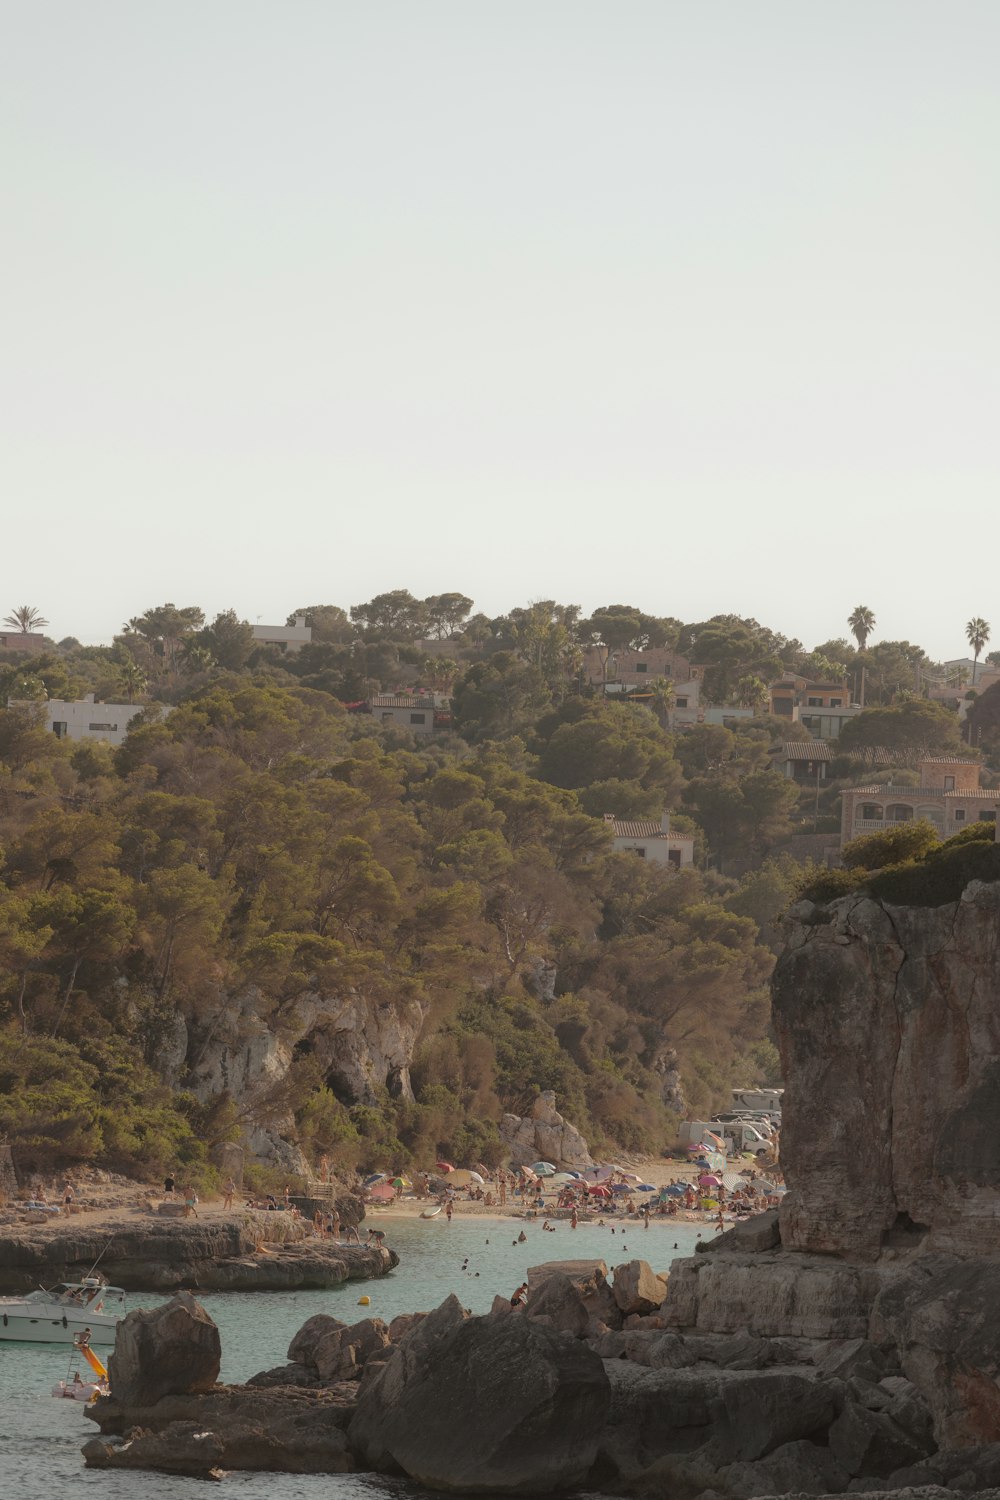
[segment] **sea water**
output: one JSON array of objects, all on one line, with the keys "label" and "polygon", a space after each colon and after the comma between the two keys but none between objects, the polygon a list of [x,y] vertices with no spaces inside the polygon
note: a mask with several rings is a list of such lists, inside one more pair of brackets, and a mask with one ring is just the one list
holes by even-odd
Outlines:
[{"label": "sea water", "polygon": [[[259,1371],[285,1363],[287,1347],[294,1333],[309,1316],[322,1311],[348,1323],[373,1315],[388,1320],[402,1312],[431,1310],[453,1291],[473,1313],[487,1312],[496,1293],[508,1297],[527,1276],[528,1267],[549,1260],[601,1257],[610,1267],[632,1257],[648,1260],[655,1270],[667,1270],[672,1259],[691,1254],[698,1236],[712,1237],[713,1226],[653,1221],[648,1230],[634,1222],[602,1227],[583,1223],[575,1232],[562,1220],[554,1233],[542,1232],[540,1222],[456,1217],[449,1225],[443,1216],[427,1221],[376,1216],[369,1221],[385,1229],[386,1243],[399,1252],[400,1266],[386,1278],[319,1291],[204,1294],[199,1299],[219,1326],[223,1353],[220,1380],[240,1383]],[[70,1352],[67,1346],[0,1342],[0,1467],[4,1495],[16,1500],[52,1500],[53,1494],[90,1493],[93,1500],[193,1500],[204,1495],[204,1481],[144,1472],[85,1470],[79,1449],[97,1430],[77,1402],[50,1397],[51,1386],[66,1376]],[[223,1483],[242,1500],[384,1500],[421,1495],[416,1487],[368,1475],[318,1476],[232,1473]],[[163,1298],[136,1294],[129,1297],[129,1306],[153,1306]],[[109,1348],[97,1345],[97,1352],[106,1360]],[[370,1306],[359,1306],[360,1296],[369,1296]],[[523,1228],[527,1242],[516,1240]]]}]

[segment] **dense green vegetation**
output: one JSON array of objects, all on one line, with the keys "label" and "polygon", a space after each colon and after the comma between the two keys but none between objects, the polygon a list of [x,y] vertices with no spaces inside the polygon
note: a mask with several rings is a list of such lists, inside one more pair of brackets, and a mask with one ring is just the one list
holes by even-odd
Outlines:
[{"label": "dense green vegetation", "polygon": [[[665,1080],[678,1066],[691,1109],[707,1111],[733,1082],[777,1082],[767,1025],[766,982],[781,939],[780,916],[806,880],[817,897],[857,888],[938,895],[996,860],[976,829],[942,847],[923,824],[848,846],[848,869],[820,875],[782,851],[792,833],[835,828],[839,788],[864,781],[913,779],[920,755],[962,752],[956,714],[913,690],[934,665],[910,642],[869,643],[875,617],[861,605],[850,618],[853,635],[812,649],[750,620],[724,615],[694,625],[611,604],[583,620],[578,609],[544,600],[489,619],[459,592],[420,600],[400,589],[351,608],[304,607],[314,640],[294,656],[258,644],[237,614],[165,604],[131,620],[111,647],[84,647],[70,637],[40,654],[7,652],[1,666],[0,773],[0,1131],[39,1161],[91,1158],[130,1171],[205,1170],[213,1145],[260,1125],[295,1136],[309,1156],[378,1165],[447,1156],[498,1161],[500,1116],[553,1087],[565,1112],[595,1143],[655,1149],[673,1128]],[[852,681],[870,706],[847,726],[828,784],[801,788],[772,768],[774,741],[808,737],[802,727],[766,715],[766,683],[784,671]],[[700,662],[706,701],[750,707],[756,717],[669,733],[673,686],[660,678],[640,698],[608,697],[584,678],[583,652],[662,647]],[[413,1082],[360,1089],[331,1064],[322,1025],[345,1003],[411,1028]],[[121,749],[59,741],[43,728],[42,700],[86,693],[146,705]],[[292,1056],[279,1080],[241,1095],[199,1075],[199,1063],[226,1029],[249,1039],[265,1028]],[[612,850],[604,815],[660,818],[695,837],[696,867],[677,874]],[[346,708],[382,691],[418,689],[451,695],[452,725],[426,740]],[[992,688],[973,705],[970,721],[988,755],[1000,752],[1000,717]],[[316,1004],[327,1020],[310,1030],[301,1017]]]}]

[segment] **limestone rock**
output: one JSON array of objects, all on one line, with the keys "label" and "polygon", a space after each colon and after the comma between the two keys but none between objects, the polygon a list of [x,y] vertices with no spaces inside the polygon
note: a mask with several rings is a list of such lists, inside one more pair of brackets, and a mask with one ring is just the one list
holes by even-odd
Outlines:
[{"label": "limestone rock", "polygon": [[564,1119],[555,1106],[555,1093],[544,1090],[535,1100],[527,1117],[504,1114],[499,1131],[508,1148],[510,1159],[515,1165],[529,1165],[536,1160],[547,1160],[558,1166],[577,1168],[594,1165],[586,1142],[578,1130]]},{"label": "limestone rock", "polygon": [[430,1313],[392,1348],[392,1354],[366,1388],[353,1416],[349,1432],[352,1447],[375,1469],[384,1470],[393,1466],[395,1461],[386,1441],[386,1424],[410,1381],[419,1375],[420,1371],[435,1364],[452,1334],[470,1316],[452,1293],[439,1307]]},{"label": "limestone rock", "polygon": [[609,1419],[600,1441],[599,1464],[617,1485],[635,1483],[645,1476],[651,1479],[664,1461],[697,1453],[701,1464],[716,1469],[738,1462],[754,1462],[784,1445],[826,1430],[834,1419],[839,1395],[837,1386],[796,1370],[779,1369],[741,1372],[699,1368],[644,1369],[623,1360],[605,1365],[613,1388]]},{"label": "limestone rock", "polygon": [[919,1444],[910,1436],[884,1411],[874,1411],[854,1403],[848,1403],[829,1429],[828,1438],[830,1450],[850,1476],[872,1476],[886,1478],[896,1470],[920,1462],[927,1457],[933,1445],[929,1443]]},{"label": "limestone rock", "polygon": [[654,1273],[646,1260],[635,1259],[615,1267],[613,1275],[613,1292],[615,1303],[624,1315],[652,1313],[660,1308],[667,1294],[667,1282]]},{"label": "limestone rock", "polygon": [[535,1290],[529,1292],[526,1308],[527,1315],[532,1318],[544,1318],[549,1325],[559,1331],[577,1338],[584,1338],[589,1331],[590,1315],[579,1287],[563,1274],[556,1273],[545,1278]]},{"label": "limestone rock", "polygon": [[839,1493],[847,1488],[849,1474],[830,1450],[807,1441],[800,1440],[782,1445],[765,1457],[752,1463],[736,1463],[723,1468],[719,1475],[719,1486],[725,1494],[743,1500],[764,1495],[784,1495],[792,1491],[816,1496],[825,1492]]},{"label": "limestone rock", "polygon": [[904,1372],[921,1393],[931,1412],[937,1442],[943,1447],[956,1448],[1000,1442],[1000,1386],[998,1380],[1000,1337],[1000,1260],[959,1261],[952,1256],[923,1256],[895,1277],[878,1296],[872,1314],[872,1337],[878,1342],[897,1347]]},{"label": "limestone rock", "polygon": [[317,1344],[328,1334],[344,1329],[347,1325],[329,1315],[320,1313],[310,1317],[294,1335],[288,1347],[287,1357],[290,1361],[302,1363],[315,1369],[315,1352]]},{"label": "limestone rock", "polygon": [[719,1333],[750,1333],[757,1336],[820,1339],[854,1339],[867,1337],[871,1304],[888,1276],[880,1269],[845,1265],[835,1259],[773,1251],[747,1255],[730,1254],[697,1256],[673,1262],[668,1293],[660,1314],[669,1328]]},{"label": "limestone rock", "polygon": [[788,1087],[783,1106],[782,1164],[790,1190],[781,1207],[781,1237],[786,1248],[875,1257],[883,1246],[907,1248],[926,1237],[928,1247],[968,1254],[1000,1254],[1000,1218],[995,1211],[1000,1165],[996,1144],[1000,1123],[1000,1027],[1000,883],[972,882],[959,901],[940,906],[896,907],[855,894],[799,914],[773,975],[774,1017]]},{"label": "limestone rock", "polygon": [[770,1209],[737,1222],[729,1229],[711,1239],[699,1241],[696,1246],[696,1253],[706,1253],[718,1251],[731,1251],[743,1253],[754,1253],[778,1248],[781,1244],[778,1209]]},{"label": "limestone rock", "polygon": [[367,1392],[362,1392],[349,1432],[351,1443],[373,1462],[373,1447],[414,1480],[435,1489],[464,1494],[534,1494],[581,1483],[591,1467],[608,1406],[609,1388],[600,1359],[582,1342],[559,1334],[524,1316],[506,1316],[456,1320],[453,1311],[432,1331],[439,1308],[399,1345]]},{"label": "limestone rock", "polygon": [[166,1395],[209,1390],[217,1382],[221,1360],[221,1347],[218,1329],[212,1319],[190,1294],[181,1292],[160,1307],[131,1311],[117,1328],[115,1346],[108,1365],[111,1393],[115,1400],[127,1405],[150,1406]]},{"label": "limestone rock", "polygon": [[389,1346],[388,1328],[381,1318],[369,1318],[352,1325],[333,1330],[323,1335],[314,1346],[312,1360],[320,1380],[328,1384],[350,1379],[360,1374],[368,1357]]}]

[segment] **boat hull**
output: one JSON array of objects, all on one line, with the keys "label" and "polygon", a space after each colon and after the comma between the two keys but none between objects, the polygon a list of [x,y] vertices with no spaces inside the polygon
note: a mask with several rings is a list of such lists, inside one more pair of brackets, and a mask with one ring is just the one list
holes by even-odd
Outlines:
[{"label": "boat hull", "polygon": [[113,1344],[120,1319],[94,1315],[89,1319],[65,1316],[56,1308],[33,1311],[30,1315],[0,1306],[0,1340],[47,1343],[72,1344],[76,1336],[83,1333],[85,1328],[90,1328],[90,1341],[94,1344]]}]

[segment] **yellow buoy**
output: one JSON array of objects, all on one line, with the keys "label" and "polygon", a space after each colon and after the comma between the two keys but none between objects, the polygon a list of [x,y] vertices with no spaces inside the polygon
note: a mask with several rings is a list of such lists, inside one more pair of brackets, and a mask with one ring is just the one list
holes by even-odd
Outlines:
[{"label": "yellow buoy", "polygon": [[362,1306],[366,1306],[370,1305],[371,1298],[366,1295],[359,1298],[358,1305]]}]

